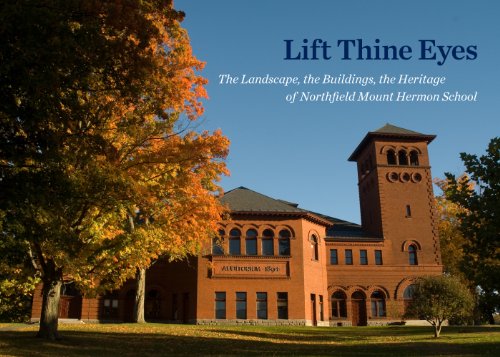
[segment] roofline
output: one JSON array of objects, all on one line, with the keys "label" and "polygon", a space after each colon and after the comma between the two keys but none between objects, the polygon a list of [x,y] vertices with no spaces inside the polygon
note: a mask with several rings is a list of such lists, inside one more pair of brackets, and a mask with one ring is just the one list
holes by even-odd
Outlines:
[{"label": "roofline", "polygon": [[312,222],[320,224],[326,227],[329,227],[333,225],[333,223],[327,220],[315,215],[308,212],[291,212],[269,211],[230,211],[230,215],[239,215],[274,216],[278,216],[282,217],[285,216],[294,217],[298,217],[303,218]]},{"label": "roofline", "polygon": [[412,139],[416,141],[426,141],[428,144],[433,141],[436,137],[436,135],[420,134],[413,134],[391,133],[368,132],[360,143],[353,152],[348,159],[348,161],[355,161],[360,153],[367,144],[374,138],[379,138],[383,139],[387,138],[396,139]]}]

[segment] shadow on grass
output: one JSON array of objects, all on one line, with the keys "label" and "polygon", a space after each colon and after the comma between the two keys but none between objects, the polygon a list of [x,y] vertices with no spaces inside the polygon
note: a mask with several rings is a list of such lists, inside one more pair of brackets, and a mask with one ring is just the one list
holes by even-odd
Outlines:
[{"label": "shadow on grass", "polygon": [[63,332],[63,340],[55,342],[41,340],[34,337],[35,331],[16,331],[0,332],[0,355],[19,356],[141,356],[152,356],[187,355],[194,356],[239,355],[270,356],[293,355],[299,356],[328,355],[359,356],[424,356],[428,355],[461,356],[500,355],[500,343],[483,341],[470,342],[462,340],[458,343],[450,343],[449,339],[437,340],[430,338],[426,340],[411,341],[411,335],[406,331],[407,341],[391,341],[392,331],[386,331],[387,339],[382,338],[383,333],[375,330],[380,338],[372,342],[362,340],[374,332],[366,328],[366,336],[363,331],[353,330],[352,338],[344,336],[351,331],[345,330],[335,333],[335,329],[290,330],[290,334],[240,330],[220,329],[206,329],[207,336],[182,336],[165,333],[130,333],[83,331],[68,330]]}]

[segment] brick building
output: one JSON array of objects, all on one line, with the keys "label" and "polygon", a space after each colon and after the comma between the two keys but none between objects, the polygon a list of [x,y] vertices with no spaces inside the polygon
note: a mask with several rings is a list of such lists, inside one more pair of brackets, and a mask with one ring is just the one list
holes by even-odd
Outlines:
[{"label": "brick building", "polygon": [[[230,220],[219,223],[219,236],[197,256],[183,262],[158,262],[149,269],[147,275],[145,314],[147,320],[193,323],[236,323],[285,324],[334,326],[386,324],[400,319],[406,303],[411,299],[411,284],[417,276],[438,274],[442,272],[434,212],[432,183],[427,146],[435,137],[388,125],[367,134],[348,159],[357,163],[362,225],[358,225],[299,208],[297,204],[271,198],[243,187],[229,191],[220,200],[230,208]],[[135,293],[133,281],[129,281],[118,291],[96,298],[85,298],[69,285],[64,285],[60,310],[61,317],[89,320],[109,320],[126,321],[131,318]],[[34,321],[40,317],[41,290],[36,290],[32,314]]]}]

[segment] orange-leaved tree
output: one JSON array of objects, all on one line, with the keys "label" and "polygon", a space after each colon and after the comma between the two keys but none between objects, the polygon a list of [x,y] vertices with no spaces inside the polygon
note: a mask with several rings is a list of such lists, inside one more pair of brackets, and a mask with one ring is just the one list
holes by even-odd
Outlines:
[{"label": "orange-leaved tree", "polygon": [[[185,123],[195,120],[203,111],[200,99],[206,97],[204,86],[206,80],[196,74],[204,65],[193,56],[187,34],[180,24],[184,14],[173,9],[172,1],[103,0],[99,1],[73,0],[14,1],[0,4],[0,136],[0,216],[2,220],[1,243],[7,241],[29,259],[41,278],[43,285],[42,313],[38,337],[58,339],[58,309],[61,285],[64,278],[72,279],[82,290],[115,287],[148,265],[153,258],[165,254],[176,258],[195,251],[202,240],[210,235],[222,211],[217,199],[219,176],[226,173],[225,162],[229,142],[220,132],[195,134]],[[139,213],[148,224],[134,224]]]}]

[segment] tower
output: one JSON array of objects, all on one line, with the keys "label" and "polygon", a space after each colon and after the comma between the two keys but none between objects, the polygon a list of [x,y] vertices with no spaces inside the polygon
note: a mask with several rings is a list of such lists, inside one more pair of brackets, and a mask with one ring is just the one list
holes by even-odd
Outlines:
[{"label": "tower", "polygon": [[397,265],[440,265],[439,241],[436,227],[431,172],[427,147],[436,135],[428,135],[387,124],[381,128],[368,133],[350,156],[349,161],[357,161],[358,175],[358,183],[361,212],[362,229],[369,235],[383,239],[386,245],[391,247],[392,252],[387,263]]}]

